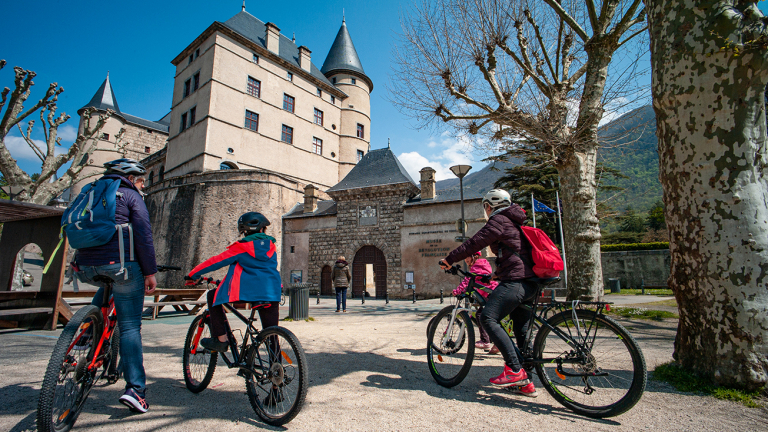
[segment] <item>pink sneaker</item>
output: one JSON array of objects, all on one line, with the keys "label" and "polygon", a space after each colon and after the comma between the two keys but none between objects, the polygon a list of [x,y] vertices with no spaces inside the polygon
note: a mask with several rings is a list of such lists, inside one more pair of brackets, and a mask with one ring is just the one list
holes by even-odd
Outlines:
[{"label": "pink sneaker", "polygon": [[490,355],[495,355],[500,353],[499,349],[494,345],[493,345],[488,353]]},{"label": "pink sneaker", "polygon": [[492,344],[488,342],[485,342],[479,341],[475,343],[475,347],[481,349],[485,350],[489,350],[491,348]]},{"label": "pink sneaker", "polygon": [[537,392],[533,383],[532,382],[524,386],[510,386],[509,389],[510,392],[515,395],[519,395],[527,397],[534,398],[538,396],[538,392]]},{"label": "pink sneaker", "polygon": [[499,386],[507,386],[528,379],[526,371],[522,369],[516,373],[505,364],[502,374],[496,377],[489,380],[491,384]]}]

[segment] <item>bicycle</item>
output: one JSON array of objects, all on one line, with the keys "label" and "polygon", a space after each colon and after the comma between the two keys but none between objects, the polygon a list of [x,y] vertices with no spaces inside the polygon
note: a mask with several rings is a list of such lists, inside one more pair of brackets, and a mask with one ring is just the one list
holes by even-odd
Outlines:
[{"label": "bicycle", "polygon": [[[641,399],[647,380],[647,372],[644,357],[634,338],[616,321],[603,314],[603,310],[610,310],[610,302],[553,302],[543,305],[538,304],[541,289],[560,280],[560,278],[532,280],[538,285],[533,301],[520,305],[532,311],[524,347],[517,347],[525,369],[530,373],[535,369],[540,381],[550,395],[561,404],[575,413],[594,418],[616,417],[630,409]],[[431,375],[439,385],[449,388],[458,385],[469,373],[475,354],[475,335],[470,316],[474,307],[485,303],[477,291],[476,277],[487,283],[491,275],[480,275],[463,271],[456,265],[446,273],[472,278],[465,293],[457,297],[456,304],[442,309],[428,324],[427,357]],[[534,338],[534,329],[537,324],[538,328]]]},{"label": "bicycle", "polygon": [[[242,342],[239,346],[228,322],[227,330],[230,357],[225,353],[220,353],[203,348],[199,343],[202,338],[211,337],[209,328],[210,314],[208,308],[194,319],[187,333],[183,355],[183,372],[187,388],[194,393],[202,392],[210,383],[215,370],[219,353],[229,369],[239,369],[238,374],[245,379],[247,393],[252,407],[256,413],[265,423],[278,427],[289,422],[300,412],[306,397],[308,384],[307,362],[304,351],[297,337],[288,329],[278,326],[269,327],[260,331],[253,325],[257,309],[271,306],[270,302],[252,302],[250,317],[247,318],[229,303],[222,304],[246,325],[245,335],[241,334]],[[221,281],[215,281],[211,278],[202,278],[199,283],[206,282],[218,286]]]},{"label": "bicycle", "polygon": [[[93,280],[104,285],[102,308],[91,305],[87,305],[76,312],[64,328],[57,342],[50,359],[45,373],[38,402],[37,420],[38,432],[65,432],[72,428],[79,415],[90,392],[97,381],[106,378],[108,386],[119,381],[120,374],[117,369],[120,341],[119,331],[112,293],[113,278],[99,274]],[[181,269],[179,267],[157,266],[159,272]],[[99,370],[103,368],[99,376]]]}]

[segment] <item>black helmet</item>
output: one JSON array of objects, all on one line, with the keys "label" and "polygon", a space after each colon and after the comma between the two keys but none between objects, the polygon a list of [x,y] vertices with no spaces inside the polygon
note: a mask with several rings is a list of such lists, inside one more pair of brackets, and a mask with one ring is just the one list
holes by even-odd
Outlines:
[{"label": "black helmet", "polygon": [[136,160],[128,158],[123,158],[105,163],[104,165],[107,169],[105,174],[119,174],[126,175],[143,176],[146,172],[146,168]]},{"label": "black helmet", "polygon": [[257,212],[247,212],[238,218],[238,232],[248,234],[260,232],[264,228],[270,225],[270,221],[262,214]]}]

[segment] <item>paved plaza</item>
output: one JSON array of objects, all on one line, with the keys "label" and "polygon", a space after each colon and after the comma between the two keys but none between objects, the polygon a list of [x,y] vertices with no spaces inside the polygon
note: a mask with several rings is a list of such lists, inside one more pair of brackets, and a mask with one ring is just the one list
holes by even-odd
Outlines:
[{"label": "paved plaza", "polygon": [[[309,311],[315,322],[281,322],[298,336],[306,351],[309,364],[310,387],[303,411],[283,429],[262,424],[249,405],[243,380],[220,363],[209,388],[196,396],[186,389],[181,372],[182,344],[192,316],[165,316],[155,321],[144,321],[143,333],[150,411],[143,415],[132,414],[118,402],[122,385],[94,388],[76,425],[77,431],[250,431],[256,429],[308,431],[427,431],[435,430],[478,431],[511,431],[520,430],[566,431],[582,430],[737,431],[767,430],[768,412],[712,398],[678,393],[668,385],[650,380],[641,402],[625,415],[605,420],[595,420],[577,416],[556,403],[542,387],[536,400],[518,397],[488,385],[487,379],[501,371],[502,357],[482,355],[476,359],[468,376],[459,386],[449,389],[438,386],[429,375],[426,360],[426,326],[430,316],[442,307],[437,300],[412,302],[369,300],[362,306],[359,300],[350,300],[347,314],[335,313],[335,301],[324,298],[318,306],[312,298]],[[0,431],[34,431],[39,386],[59,331],[0,331],[0,407]],[[621,320],[642,346],[649,370],[670,360],[677,321]],[[288,315],[287,307],[282,307],[281,317]]]}]

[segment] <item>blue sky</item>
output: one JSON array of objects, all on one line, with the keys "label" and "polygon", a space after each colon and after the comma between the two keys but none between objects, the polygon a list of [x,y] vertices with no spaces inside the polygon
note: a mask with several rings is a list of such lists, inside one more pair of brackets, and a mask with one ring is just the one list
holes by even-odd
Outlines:
[{"label": "blue sky", "polygon": [[[68,1],[51,1],[1,2],[0,13],[5,19],[0,27],[0,57],[9,62],[0,73],[0,87],[12,86],[14,65],[37,72],[32,100],[39,99],[50,82],[58,82],[66,91],[60,96],[59,109],[73,117],[59,130],[66,146],[74,140],[78,121],[76,111],[88,102],[103,81],[108,70],[121,111],[152,120],[161,119],[170,109],[174,69],[170,61],[214,21],[225,21],[240,11],[241,0],[204,1],[200,0],[170,1],[93,2],[72,0]],[[470,163],[480,169],[483,153],[468,154],[469,145],[432,130],[416,130],[409,119],[397,111],[388,98],[391,53],[396,35],[400,30],[400,14],[412,1],[360,2],[326,1],[258,2],[251,0],[246,2],[246,10],[265,22],[274,21],[287,36],[295,33],[297,44],[310,47],[315,65],[320,67],[340,26],[343,8],[349,30],[365,70],[376,86],[371,96],[372,112],[372,148],[382,148],[391,138],[391,147],[411,173],[428,164],[438,169],[438,179],[446,178],[448,166],[458,163]],[[7,138],[6,143],[23,168],[29,172],[39,172],[40,163],[24,145],[13,145],[14,139]],[[38,123],[35,138],[43,137]]]}]

